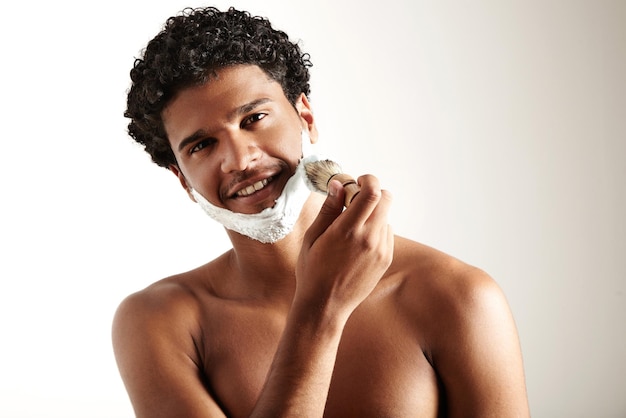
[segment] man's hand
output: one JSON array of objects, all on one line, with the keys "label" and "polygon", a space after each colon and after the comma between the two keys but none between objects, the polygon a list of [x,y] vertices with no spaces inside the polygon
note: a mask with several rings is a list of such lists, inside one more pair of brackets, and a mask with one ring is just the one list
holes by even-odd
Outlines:
[{"label": "man's hand", "polygon": [[303,301],[315,307],[326,307],[338,314],[342,313],[348,316],[372,291],[391,263],[393,256],[394,237],[387,218],[391,200],[389,192],[380,189],[379,181],[373,176],[367,175],[358,179],[361,190],[352,202],[349,208],[343,212],[344,190],[339,182],[333,180],[329,185],[329,194],[317,217],[305,235],[297,269],[297,289],[294,302]]}]

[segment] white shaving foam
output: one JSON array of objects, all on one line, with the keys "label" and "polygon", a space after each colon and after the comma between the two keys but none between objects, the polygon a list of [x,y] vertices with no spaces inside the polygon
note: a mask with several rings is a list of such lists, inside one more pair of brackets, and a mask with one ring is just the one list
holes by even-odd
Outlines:
[{"label": "white shaving foam", "polygon": [[218,207],[210,203],[207,199],[194,189],[190,191],[200,206],[208,215],[226,228],[263,243],[275,243],[289,234],[293,229],[303,207],[310,194],[312,186],[307,177],[304,168],[305,163],[321,159],[313,154],[313,148],[308,133],[302,130],[302,152],[303,157],[300,161],[293,176],[287,182],[281,194],[276,200],[274,206],[254,214],[235,213],[227,209]]}]

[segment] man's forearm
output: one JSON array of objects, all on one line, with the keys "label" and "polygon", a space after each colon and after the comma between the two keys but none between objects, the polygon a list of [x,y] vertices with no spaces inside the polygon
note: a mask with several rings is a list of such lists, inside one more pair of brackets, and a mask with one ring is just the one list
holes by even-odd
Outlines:
[{"label": "man's forearm", "polygon": [[348,317],[323,309],[313,312],[304,307],[300,308],[295,302],[288,319],[264,387],[251,417],[280,417],[295,416],[322,417],[324,411],[341,336]]}]

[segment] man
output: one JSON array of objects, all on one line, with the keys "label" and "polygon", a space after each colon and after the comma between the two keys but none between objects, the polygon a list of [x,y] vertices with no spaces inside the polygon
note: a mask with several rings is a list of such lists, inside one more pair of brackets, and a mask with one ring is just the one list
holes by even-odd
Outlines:
[{"label": "man", "polygon": [[343,207],[344,190],[337,181],[331,182],[328,196],[303,190],[300,161],[319,135],[307,96],[309,92],[308,56],[267,21],[233,9],[223,12],[209,8],[190,10],[168,20],[165,29],[152,40],[132,70],[127,113],[131,137],[143,144],[156,163],[174,172],[189,196],[226,227],[233,249],[200,267],[162,280],[127,298],[119,307],[113,325],[113,341],[119,368],[138,417],[306,416],[349,417],[523,417],[529,415],[518,336],[506,300],[493,280],[481,271],[426,246],[394,235],[386,219],[392,199],[371,174],[357,179],[361,189],[347,209]]}]

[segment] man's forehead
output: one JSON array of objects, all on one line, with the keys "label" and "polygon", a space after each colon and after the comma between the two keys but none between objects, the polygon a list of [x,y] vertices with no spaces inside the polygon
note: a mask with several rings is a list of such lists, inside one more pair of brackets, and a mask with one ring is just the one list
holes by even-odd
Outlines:
[{"label": "man's forehead", "polygon": [[165,130],[170,140],[180,139],[190,134],[197,126],[208,121],[223,122],[229,122],[245,113],[252,111],[259,106],[276,102],[287,101],[281,86],[257,66],[242,65],[220,69],[204,84],[183,89],[176,94],[162,112],[162,118]]}]

